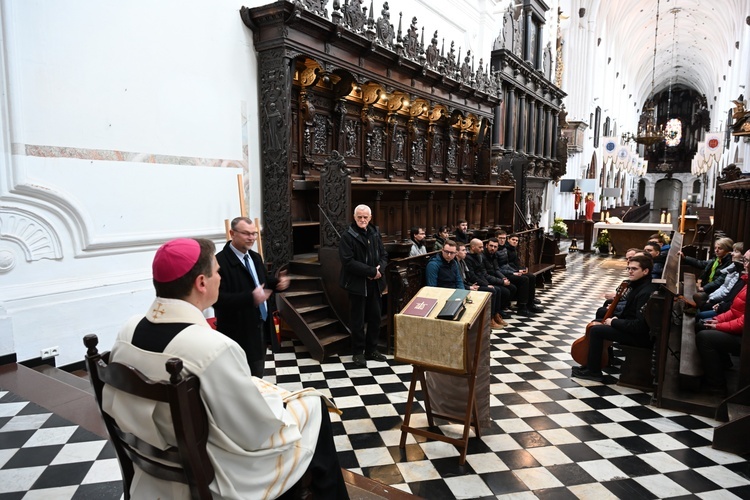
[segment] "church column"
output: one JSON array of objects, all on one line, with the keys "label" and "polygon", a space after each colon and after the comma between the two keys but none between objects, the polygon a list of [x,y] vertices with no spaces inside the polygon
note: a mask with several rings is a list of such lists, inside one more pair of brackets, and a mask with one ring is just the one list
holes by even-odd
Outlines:
[{"label": "church column", "polygon": [[526,149],[531,155],[535,154],[536,134],[535,135],[536,123],[536,102],[534,98],[529,97],[527,108],[528,108],[527,128],[526,139]]},{"label": "church column", "polygon": [[551,135],[550,133],[551,141],[551,157],[556,159],[557,155],[557,148],[558,126],[558,111],[553,109],[552,114],[553,114],[551,122]]},{"label": "church column", "polygon": [[525,93],[520,93],[519,97],[518,108],[519,117],[517,131],[518,129],[518,134],[516,144],[517,151],[523,153],[526,151],[526,117],[527,119],[526,97]]},{"label": "church column", "polygon": [[528,9],[524,12],[525,18],[525,27],[523,35],[524,48],[523,52],[524,56],[524,60],[528,63],[532,63],[532,47],[531,45],[532,31],[534,27],[532,19],[532,13],[530,8],[526,8]]},{"label": "church column", "polygon": [[552,158],[552,123],[553,121],[551,108],[547,107],[545,110],[545,126],[544,149],[544,158]]},{"label": "church column", "polygon": [[514,135],[515,127],[515,92],[514,88],[511,84],[507,90],[506,97],[505,131],[505,138],[504,145],[505,149],[514,149],[515,143],[515,133]]},{"label": "church column", "polygon": [[543,54],[544,46],[544,30],[542,25],[536,27],[537,31],[536,59],[535,69],[539,71],[543,71],[543,62],[544,58]]},{"label": "church column", "polygon": [[492,141],[492,147],[503,147],[503,130],[504,118],[503,113],[505,106],[505,102],[501,101],[494,109],[494,117]]},{"label": "church column", "polygon": [[545,132],[544,116],[544,108],[542,102],[537,102],[537,119],[536,142],[536,154],[539,156],[543,156],[543,148]]}]

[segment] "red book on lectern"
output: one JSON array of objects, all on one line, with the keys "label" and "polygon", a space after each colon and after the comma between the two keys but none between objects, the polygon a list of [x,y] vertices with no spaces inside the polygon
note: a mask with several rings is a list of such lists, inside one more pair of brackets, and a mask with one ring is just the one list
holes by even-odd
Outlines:
[{"label": "red book on lectern", "polygon": [[427,317],[433,309],[437,303],[439,299],[420,297],[418,295],[402,313],[404,314],[422,317]]}]

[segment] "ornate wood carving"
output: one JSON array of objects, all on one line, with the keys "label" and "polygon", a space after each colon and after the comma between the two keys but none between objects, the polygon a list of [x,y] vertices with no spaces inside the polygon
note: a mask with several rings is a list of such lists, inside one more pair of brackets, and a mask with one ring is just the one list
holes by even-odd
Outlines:
[{"label": "ornate wood carving", "polygon": [[338,151],[334,150],[326,161],[321,171],[320,184],[320,204],[324,215],[321,217],[320,234],[320,241],[321,247],[337,247],[341,234],[347,229],[350,218],[351,208],[351,181],[350,172],[343,157]]},{"label": "ornate wood carving", "polygon": [[262,104],[260,112],[264,189],[263,217],[264,223],[264,253],[270,257],[265,260],[273,269],[288,262],[292,255],[292,242],[288,236],[291,232],[291,214],[287,205],[290,195],[289,185],[290,171],[288,147],[291,135],[291,108],[290,101],[291,91],[290,60],[283,49],[275,49],[262,53],[259,58],[260,91]]},{"label": "ornate wood carving", "polygon": [[[470,218],[473,225],[480,224],[480,212],[467,204],[466,197],[447,193],[448,189],[480,192],[483,188],[503,195],[513,188],[489,184],[490,147],[479,124],[490,128],[504,83],[503,77],[480,60],[476,66],[469,52],[464,59],[452,41],[447,51],[434,28],[428,46],[424,42],[424,29],[410,15],[411,23],[394,31],[387,2],[377,18],[370,5],[365,9],[366,0],[333,1],[329,22],[324,9],[328,2],[282,0],[256,8],[240,10],[243,21],[252,31],[259,62],[264,227],[269,228],[264,243],[266,258],[274,267],[284,264],[292,258],[293,239],[313,223],[327,224],[317,213],[318,196],[329,197],[320,184],[332,152],[337,150],[349,171],[351,203],[372,203],[374,195],[379,224],[390,239],[402,233],[403,224],[427,223],[427,185],[430,185],[433,225],[453,224],[457,216]],[[504,201],[486,215],[489,224],[514,217]],[[411,195],[407,212],[403,212],[403,186],[408,182]],[[332,245],[331,235],[321,233],[321,246]],[[331,196],[334,200],[343,198],[344,191]],[[350,214],[345,213],[341,224],[345,226]]]}]

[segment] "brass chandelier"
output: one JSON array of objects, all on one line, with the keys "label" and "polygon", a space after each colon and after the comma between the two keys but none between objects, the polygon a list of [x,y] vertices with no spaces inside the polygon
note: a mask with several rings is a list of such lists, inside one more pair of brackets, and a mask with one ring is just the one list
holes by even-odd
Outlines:
[{"label": "brass chandelier", "polygon": [[636,138],[636,142],[642,144],[648,148],[665,139],[663,128],[658,126],[656,117],[655,108],[653,103],[655,83],[655,68],[657,48],[657,43],[659,19],[659,10],[660,0],[657,3],[656,23],[655,30],[652,69],[651,93],[649,98],[644,105],[644,109],[641,114]]}]

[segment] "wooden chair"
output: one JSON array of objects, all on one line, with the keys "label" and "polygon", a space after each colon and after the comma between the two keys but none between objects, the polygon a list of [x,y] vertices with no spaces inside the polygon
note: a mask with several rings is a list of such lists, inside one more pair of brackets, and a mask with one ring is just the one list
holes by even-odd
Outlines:
[{"label": "wooden chair", "polygon": [[[136,465],[146,473],[160,479],[188,484],[192,499],[212,499],[209,487],[215,474],[206,450],[208,435],[208,420],[199,392],[200,380],[194,375],[181,377],[183,362],[178,358],[171,358],[166,361],[166,370],[169,375],[169,382],[151,381],[132,366],[115,362],[109,363],[109,352],[99,354],[97,349],[98,337],[92,334],[84,337],[84,344],[87,348],[85,360],[97,401],[118,457],[124,481],[125,499],[130,499],[130,488]],[[135,436],[120,429],[114,418],[102,409],[102,392],[105,385],[142,398],[167,403],[170,409],[178,446],[163,450],[156,448]],[[176,465],[165,465],[163,461]]]}]

